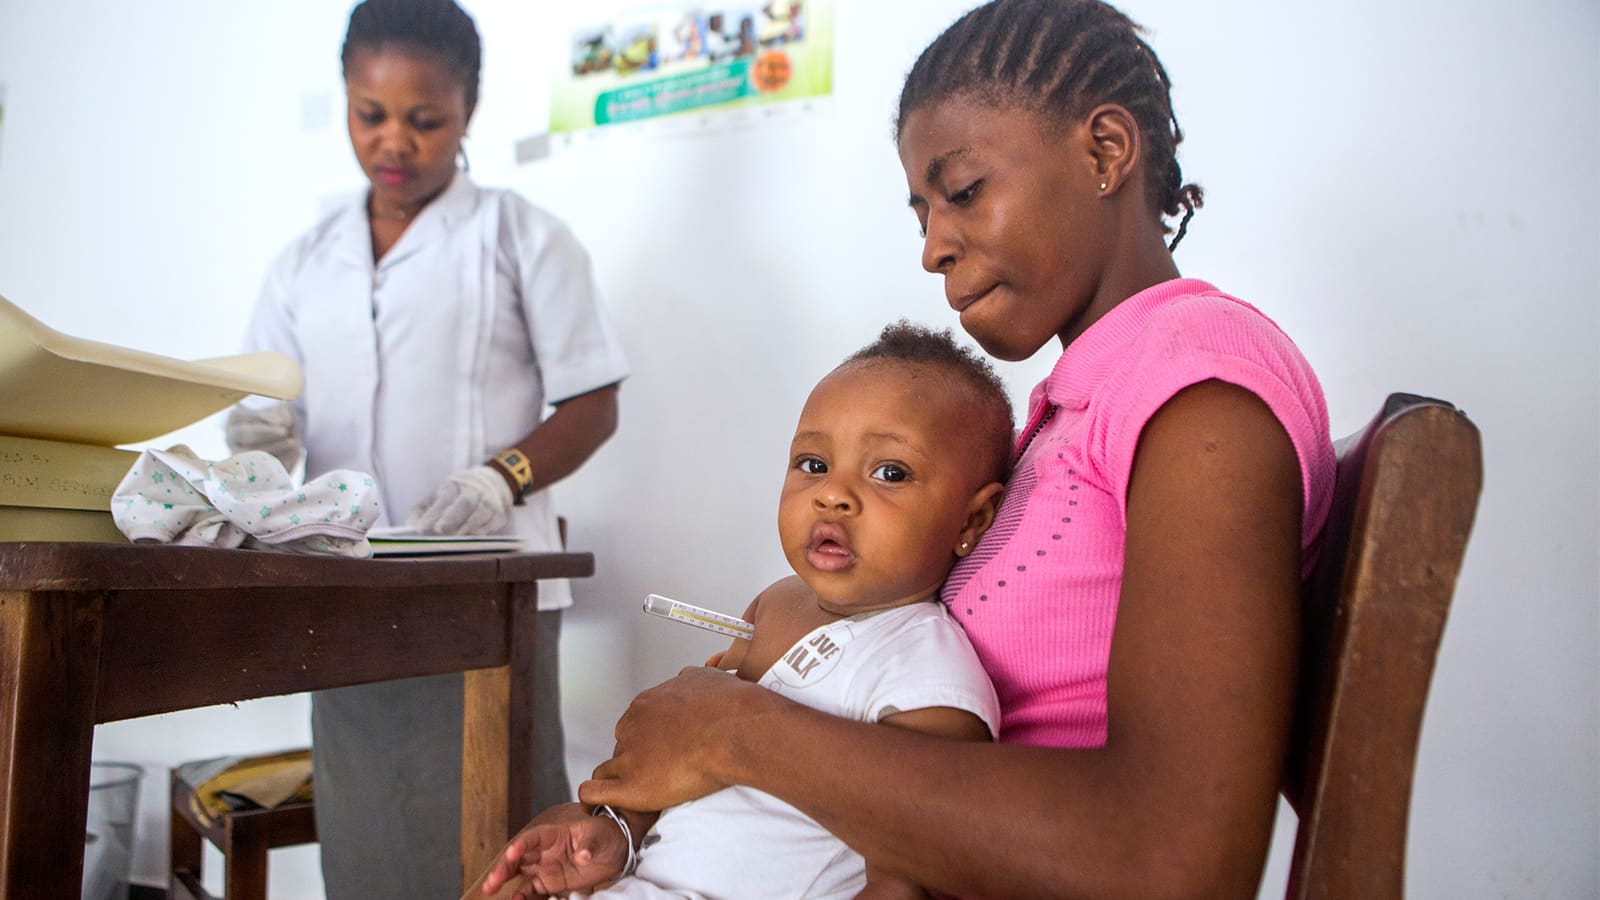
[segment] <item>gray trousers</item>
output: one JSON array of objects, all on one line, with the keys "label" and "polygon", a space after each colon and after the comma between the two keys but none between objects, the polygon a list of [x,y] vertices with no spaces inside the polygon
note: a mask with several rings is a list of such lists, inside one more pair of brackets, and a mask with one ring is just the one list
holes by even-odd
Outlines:
[{"label": "gray trousers", "polygon": [[[455,899],[461,894],[460,828],[463,677],[459,672],[316,692],[311,696],[316,817],[327,900],[385,900],[389,898]],[[537,682],[534,767],[535,805],[516,817],[524,821],[543,808],[570,800],[559,708],[558,653],[561,611],[538,612],[535,669]]]}]

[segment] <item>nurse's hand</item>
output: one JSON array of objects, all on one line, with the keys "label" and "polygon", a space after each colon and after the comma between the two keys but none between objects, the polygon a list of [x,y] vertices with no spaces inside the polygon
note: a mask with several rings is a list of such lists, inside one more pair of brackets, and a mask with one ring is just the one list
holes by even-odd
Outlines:
[{"label": "nurse's hand", "polygon": [[236,406],[231,409],[225,421],[225,439],[231,455],[250,450],[265,451],[279,460],[287,471],[292,472],[304,456],[304,448],[296,433],[293,411],[289,403],[284,402],[263,408],[251,408]]},{"label": "nurse's hand", "polygon": [[455,473],[412,509],[407,518],[408,527],[421,531],[447,535],[496,533],[503,529],[508,521],[514,501],[511,487],[497,469],[486,464]]}]

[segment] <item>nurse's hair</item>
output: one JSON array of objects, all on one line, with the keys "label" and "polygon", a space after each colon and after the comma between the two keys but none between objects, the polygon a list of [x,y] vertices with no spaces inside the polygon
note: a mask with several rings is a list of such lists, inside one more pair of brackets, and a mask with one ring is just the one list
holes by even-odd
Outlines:
[{"label": "nurse's hair", "polygon": [[969,394],[962,421],[954,424],[952,430],[972,433],[979,450],[986,482],[1005,482],[1010,472],[1014,425],[1010,401],[1005,385],[987,361],[972,350],[957,343],[949,329],[938,331],[902,319],[885,327],[875,341],[850,355],[838,368],[843,369],[856,364],[878,361],[897,361],[934,366],[943,370]]},{"label": "nurse's hair", "polygon": [[897,142],[910,114],[954,97],[972,98],[997,108],[1014,107],[1028,111],[1056,125],[1076,123],[1101,103],[1122,106],[1136,119],[1149,155],[1146,191],[1160,215],[1182,219],[1169,247],[1175,249],[1204,198],[1200,186],[1185,182],[1176,152],[1184,137],[1173,112],[1168,73],[1142,35],[1143,29],[1115,8],[1100,0],[995,0],[967,13],[924,49],[905,80],[895,124]]},{"label": "nurse's hair", "polygon": [[459,81],[465,90],[466,108],[469,118],[478,101],[481,67],[481,43],[473,18],[452,0],[366,0],[352,10],[341,54],[342,71],[348,76],[352,58],[357,50],[379,50],[390,44],[409,50],[422,52],[437,57]]}]

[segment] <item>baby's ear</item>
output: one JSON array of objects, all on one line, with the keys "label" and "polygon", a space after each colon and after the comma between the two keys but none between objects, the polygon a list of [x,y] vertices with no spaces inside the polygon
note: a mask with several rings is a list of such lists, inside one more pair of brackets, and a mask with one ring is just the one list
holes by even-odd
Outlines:
[{"label": "baby's ear", "polygon": [[977,490],[970,500],[967,509],[967,519],[959,536],[955,554],[959,557],[964,557],[975,549],[979,540],[994,522],[1004,493],[1004,485],[999,482],[992,482]]}]

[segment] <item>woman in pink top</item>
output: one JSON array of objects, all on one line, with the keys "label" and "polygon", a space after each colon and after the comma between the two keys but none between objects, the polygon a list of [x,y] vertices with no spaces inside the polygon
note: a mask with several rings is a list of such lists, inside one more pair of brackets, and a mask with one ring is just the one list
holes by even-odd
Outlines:
[{"label": "woman in pink top", "polygon": [[[1201,281],[1181,279],[1171,254],[1202,197],[1181,175],[1166,73],[1134,24],[1098,0],[998,0],[967,14],[925,50],[906,80],[896,133],[914,212],[925,233],[923,267],[940,275],[963,327],[991,356],[1018,361],[1057,341],[1064,351],[1052,374],[1034,390],[1014,475],[993,529],[952,574],[943,594],[995,680],[1004,715],[999,744],[968,744],[829,717],[709,669],[691,669],[638,697],[618,726],[616,755],[579,789],[583,801],[655,810],[737,784],[764,790],[806,811],[878,866],[943,892],[988,896],[1254,897],[1268,847],[1291,720],[1300,617],[1298,590],[1311,565],[1332,489],[1333,459],[1323,395],[1295,345],[1258,311]],[[1167,217],[1182,218],[1169,245]]]}]

